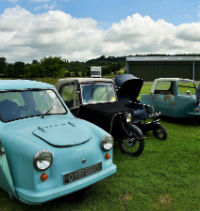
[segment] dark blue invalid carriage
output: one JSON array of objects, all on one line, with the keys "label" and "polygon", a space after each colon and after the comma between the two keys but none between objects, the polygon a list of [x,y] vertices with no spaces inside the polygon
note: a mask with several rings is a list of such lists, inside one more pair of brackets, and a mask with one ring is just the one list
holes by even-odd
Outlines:
[{"label": "dark blue invalid carriage", "polygon": [[132,122],[133,124],[138,126],[142,131],[144,133],[149,132],[147,131],[152,131],[154,136],[158,139],[161,140],[166,140],[167,138],[167,132],[163,125],[160,123],[160,119],[157,118],[162,114],[159,112],[155,112],[153,106],[145,104],[143,104],[138,100],[137,99],[140,93],[141,89],[143,85],[143,80],[134,76],[131,74],[124,74],[122,75],[118,75],[114,80],[116,86],[116,90],[119,102],[120,102],[125,105],[132,109],[132,116],[133,114]]}]

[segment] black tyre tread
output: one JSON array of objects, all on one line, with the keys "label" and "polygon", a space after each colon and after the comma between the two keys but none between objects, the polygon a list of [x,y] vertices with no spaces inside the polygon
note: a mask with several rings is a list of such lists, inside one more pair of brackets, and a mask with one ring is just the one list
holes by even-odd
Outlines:
[{"label": "black tyre tread", "polygon": [[124,149],[122,141],[124,140],[121,139],[118,141],[119,145],[120,148],[123,153],[134,157],[137,157],[143,152],[144,148],[144,138],[139,140],[140,144],[140,145],[137,151],[133,153],[128,151]]},{"label": "black tyre tread", "polygon": [[[139,142],[139,147],[137,151],[135,152],[131,152],[127,150],[123,147],[123,139],[119,139],[118,142],[119,146],[121,151],[126,154],[134,157],[137,157],[143,152],[144,148],[144,137],[140,129],[137,127],[138,130],[137,133],[138,138],[139,139],[135,140]],[[136,130],[134,130],[134,133],[136,133]]]},{"label": "black tyre tread", "polygon": [[[165,128],[163,127],[165,126],[159,125],[158,128],[157,127],[154,131],[153,129],[153,134],[155,137],[156,138],[162,141],[163,141],[167,139],[167,132]],[[162,136],[159,136],[157,132],[158,129],[161,130],[162,134]]]}]

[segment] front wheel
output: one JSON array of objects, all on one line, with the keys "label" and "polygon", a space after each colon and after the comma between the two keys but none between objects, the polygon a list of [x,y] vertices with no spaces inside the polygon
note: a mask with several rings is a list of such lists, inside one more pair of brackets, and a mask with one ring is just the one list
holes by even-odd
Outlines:
[{"label": "front wheel", "polygon": [[136,157],[140,155],[143,152],[144,148],[144,138],[143,134],[140,129],[136,126],[135,125],[131,125],[131,129],[129,126],[129,136],[126,137],[128,138],[123,138],[118,140],[119,146],[122,152],[131,156]]},{"label": "front wheel", "polygon": [[167,132],[165,128],[161,125],[159,125],[154,129],[153,130],[153,134],[157,139],[162,140],[166,140],[167,138]]}]

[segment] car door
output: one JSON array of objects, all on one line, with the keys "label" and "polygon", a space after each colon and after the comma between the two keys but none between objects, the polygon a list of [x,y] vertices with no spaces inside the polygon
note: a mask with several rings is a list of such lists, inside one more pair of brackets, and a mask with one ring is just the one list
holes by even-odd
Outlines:
[{"label": "car door", "polygon": [[175,109],[175,105],[176,93],[174,89],[175,83],[172,81],[158,81],[157,86],[156,84],[155,90],[152,96],[153,105],[154,105],[156,111],[161,111],[163,116],[171,116],[174,114],[176,107]]},{"label": "car door", "polygon": [[10,170],[8,163],[8,162],[5,149],[2,146],[0,141],[0,187],[2,188],[6,191],[11,195],[17,197],[16,194],[12,178]]},{"label": "car door", "polygon": [[196,101],[195,90],[196,92],[196,87],[194,83],[195,82],[184,80],[179,80],[177,84],[177,88],[178,92],[177,93],[177,97],[175,102],[177,110],[177,114],[175,114],[179,117],[187,117],[187,115],[191,112],[196,112],[195,109]]},{"label": "car door", "polygon": [[80,105],[79,91],[78,93],[77,88],[77,84],[75,83],[69,83],[71,84],[67,84],[63,85],[59,91],[59,92],[65,103],[73,114],[76,115],[78,109]]}]

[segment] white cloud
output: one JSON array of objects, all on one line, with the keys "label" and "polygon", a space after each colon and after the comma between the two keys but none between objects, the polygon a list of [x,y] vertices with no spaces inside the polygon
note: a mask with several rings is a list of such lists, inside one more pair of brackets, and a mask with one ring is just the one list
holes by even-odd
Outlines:
[{"label": "white cloud", "polygon": [[183,24],[176,26],[163,20],[159,20],[155,21],[148,16],[142,16],[139,14],[135,14],[117,23],[112,24],[108,29],[103,29],[99,27],[99,23],[93,19],[89,18],[75,18],[68,14],[61,11],[55,10],[50,11],[40,14],[35,15],[20,7],[7,9],[0,16],[0,38],[1,42],[0,49],[0,56],[5,56],[9,62],[18,60],[28,62],[34,59],[40,59],[46,56],[59,56],[71,60],[85,60],[103,55],[110,56],[110,55],[117,56],[134,54],[159,53],[171,54],[180,53],[200,53],[200,23]]},{"label": "white cloud", "polygon": [[55,3],[51,4],[45,4],[38,6],[34,8],[35,11],[40,10],[52,10],[56,8],[57,4]]}]

